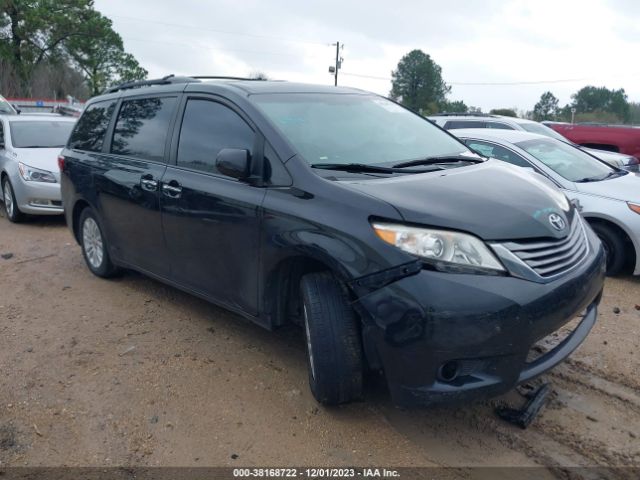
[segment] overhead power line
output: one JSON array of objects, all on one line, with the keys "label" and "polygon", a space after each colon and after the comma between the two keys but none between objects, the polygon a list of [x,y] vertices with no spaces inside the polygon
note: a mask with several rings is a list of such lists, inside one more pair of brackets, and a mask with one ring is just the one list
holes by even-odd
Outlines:
[{"label": "overhead power line", "polygon": [[134,21],[174,27],[187,29],[190,30],[198,30],[207,31],[220,34],[241,36],[275,40],[288,43],[292,43],[304,45],[324,46],[325,47],[331,45],[327,43],[302,41],[284,37],[248,33],[242,32],[235,32],[224,30],[215,29],[193,25],[182,24],[159,21],[142,18],[118,15],[109,15],[111,17]]},{"label": "overhead power line", "polygon": [[[573,79],[540,80],[532,81],[523,81],[501,82],[446,82],[447,84],[455,86],[506,86],[529,85],[563,83],[567,83],[583,81],[591,81],[587,78],[575,78]],[[343,75],[387,81],[392,81],[392,77],[385,77],[361,74],[342,72]]]}]

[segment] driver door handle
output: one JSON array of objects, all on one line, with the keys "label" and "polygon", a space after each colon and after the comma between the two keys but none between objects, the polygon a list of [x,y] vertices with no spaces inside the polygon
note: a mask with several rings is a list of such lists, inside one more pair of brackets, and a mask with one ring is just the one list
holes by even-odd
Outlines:
[{"label": "driver door handle", "polygon": [[174,180],[170,182],[162,185],[162,191],[165,196],[172,198],[179,198],[182,192],[182,189],[179,183]]}]

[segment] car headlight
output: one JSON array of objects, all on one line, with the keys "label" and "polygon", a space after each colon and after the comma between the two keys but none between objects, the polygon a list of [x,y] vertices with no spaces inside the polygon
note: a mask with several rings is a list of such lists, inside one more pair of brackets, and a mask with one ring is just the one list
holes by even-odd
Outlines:
[{"label": "car headlight", "polygon": [[21,177],[26,181],[52,183],[58,182],[52,172],[31,167],[19,162],[18,166]]},{"label": "car headlight", "polygon": [[629,202],[627,202],[628,207],[633,211],[638,214],[640,214],[640,205]]},{"label": "car headlight", "polygon": [[506,272],[503,266],[482,240],[466,233],[451,231],[412,227],[399,224],[377,223],[372,224],[377,235],[384,241],[420,258],[433,265],[439,270],[452,271],[488,271],[484,273]]}]

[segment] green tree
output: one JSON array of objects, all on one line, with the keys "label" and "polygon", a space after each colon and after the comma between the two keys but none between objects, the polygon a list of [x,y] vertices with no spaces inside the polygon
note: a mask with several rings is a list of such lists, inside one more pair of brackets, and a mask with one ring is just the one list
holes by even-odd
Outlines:
[{"label": "green tree", "polygon": [[610,90],[605,87],[586,86],[571,96],[573,101],[571,106],[575,108],[577,113],[596,113],[601,112],[614,114],[623,121],[628,121],[630,114],[630,107],[624,89]]},{"label": "green tree", "polygon": [[446,100],[439,105],[440,109],[440,112],[457,113],[467,113],[469,110],[468,106],[462,100],[450,101]]},{"label": "green tree", "polygon": [[69,38],[66,43],[66,51],[73,63],[84,74],[92,96],[100,93],[107,87],[115,83],[144,79],[148,72],[141,67],[133,56],[125,52],[122,39],[113,29],[111,20],[94,10],[86,18],[84,24],[84,34]]},{"label": "green tree", "polygon": [[391,98],[398,101],[407,107],[417,111],[421,111],[426,114],[436,112],[441,104],[446,101],[446,96],[450,91],[450,87],[443,81],[441,67],[434,62],[428,54],[416,49],[403,56],[397,66],[396,70],[392,71],[392,88],[390,94]]},{"label": "green tree", "polygon": [[540,100],[535,105],[533,111],[533,119],[537,121],[551,120],[555,120],[560,111],[559,105],[559,101],[549,90],[541,95]]},{"label": "green tree", "polygon": [[513,117],[518,117],[518,115],[515,110],[516,109],[510,108],[500,108],[498,109],[491,109],[488,113],[495,115],[499,115]]}]

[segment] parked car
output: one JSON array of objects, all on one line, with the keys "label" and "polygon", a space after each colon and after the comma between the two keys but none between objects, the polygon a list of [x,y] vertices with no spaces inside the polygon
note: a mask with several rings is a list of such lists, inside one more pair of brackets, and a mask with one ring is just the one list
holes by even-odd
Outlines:
[{"label": "parked car", "polygon": [[[362,398],[364,367],[384,372],[395,403],[409,405],[464,401],[500,394],[558,364],[584,340],[596,319],[604,277],[604,252],[600,242],[561,191],[500,161],[484,159],[428,121],[385,98],[359,90],[282,82],[164,77],[158,80],[125,84],[89,101],[60,159],[63,200],[67,220],[91,272],[107,278],[123,267],[132,268],[241,314],[269,330],[290,322],[301,324],[305,333],[311,390],[318,401],[332,405]],[[535,361],[527,357],[535,342],[558,329],[582,311],[586,314],[568,339]],[[543,251],[544,260],[532,260]]]},{"label": "parked car", "polygon": [[47,215],[59,215],[63,213],[61,198],[57,161],[58,155],[65,144],[76,120],[63,117],[50,118],[41,116],[24,114],[17,116],[0,115],[0,185],[4,204],[8,219],[13,222],[21,222],[26,214]]},{"label": "parked car", "polygon": [[549,123],[549,127],[575,143],[584,146],[592,148],[630,155],[640,160],[640,127],[619,125],[589,124]]},{"label": "parked car", "polygon": [[16,109],[3,97],[0,94],[0,115],[14,115],[18,113]]},{"label": "parked car", "polygon": [[607,253],[607,270],[610,275],[618,274],[627,263],[632,263],[635,275],[640,274],[640,176],[615,168],[584,153],[580,149],[541,135],[517,131],[498,131],[478,129],[452,131],[473,150],[518,166],[531,169],[543,175],[564,191],[571,200],[579,205],[582,214],[600,238]]},{"label": "parked car", "polygon": [[[484,114],[441,114],[428,117],[429,119],[446,130],[479,128],[527,131],[577,145],[567,138],[545,124],[525,119],[513,117]],[[580,149],[601,160],[605,161],[615,167],[634,172],[640,172],[640,162],[636,157],[607,149],[592,148],[588,145],[582,145]]]}]

